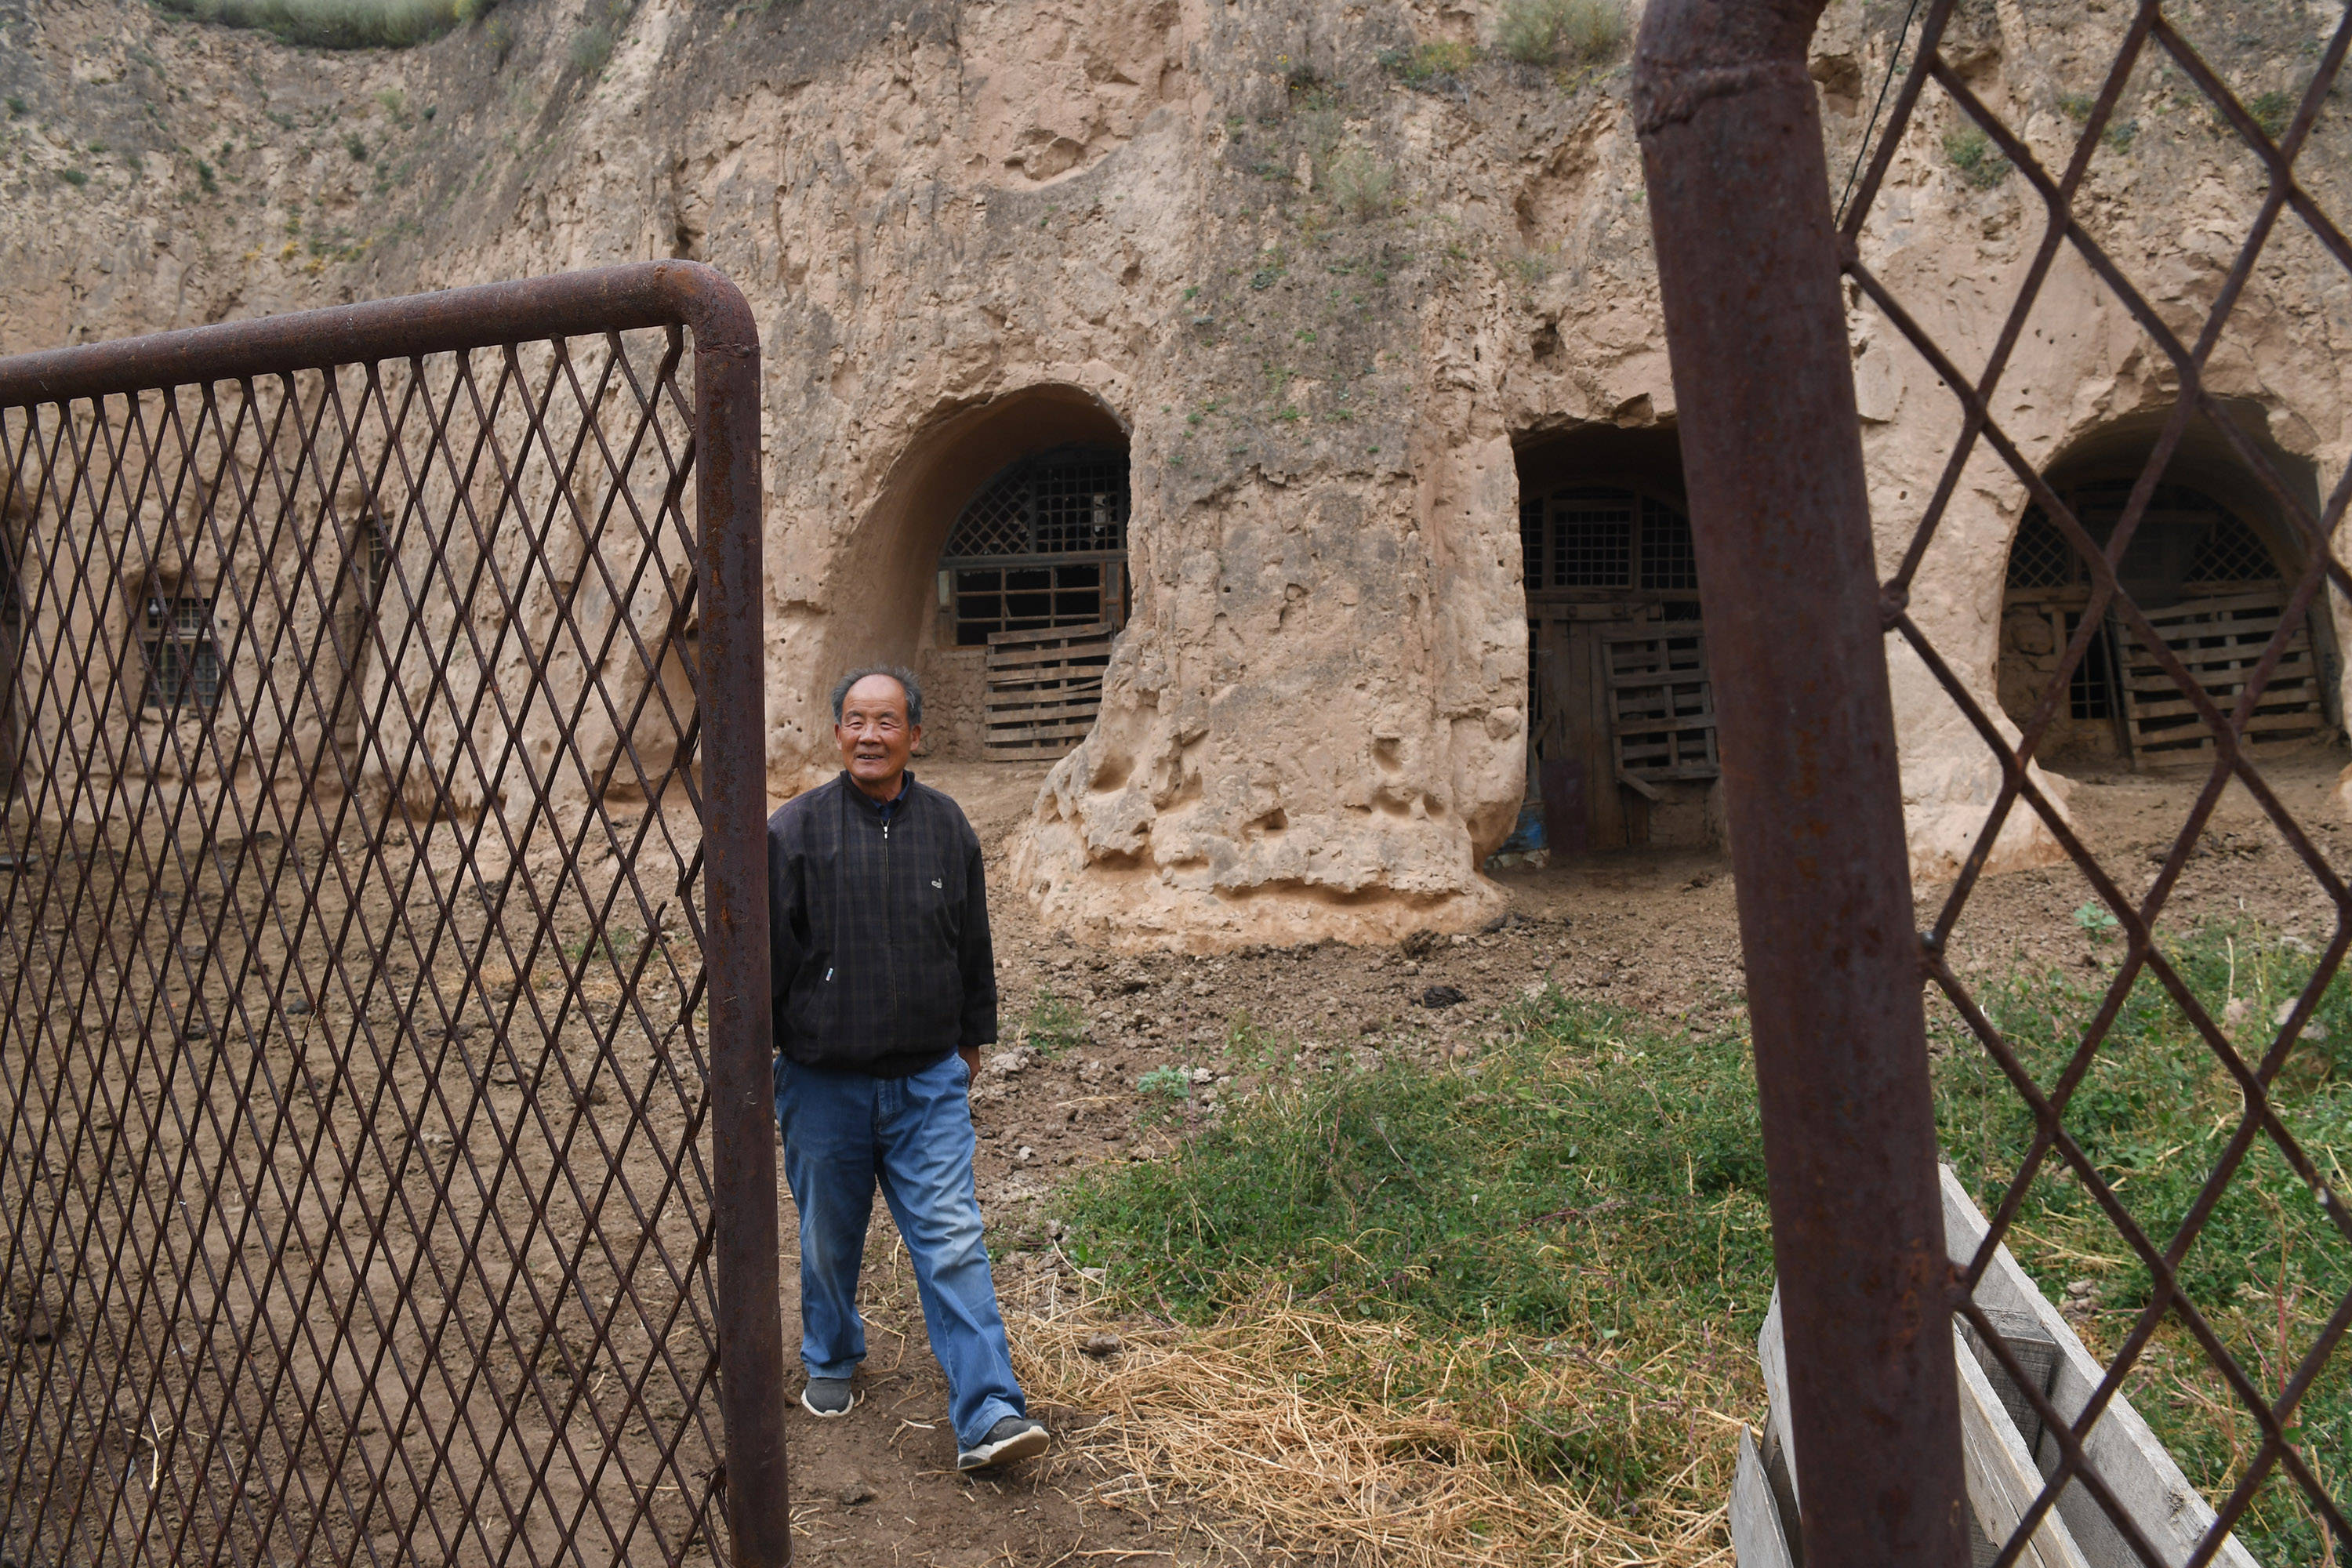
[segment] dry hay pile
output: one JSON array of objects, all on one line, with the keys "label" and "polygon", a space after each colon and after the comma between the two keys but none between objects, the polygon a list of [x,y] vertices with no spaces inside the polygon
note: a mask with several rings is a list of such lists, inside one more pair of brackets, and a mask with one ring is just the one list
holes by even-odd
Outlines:
[{"label": "dry hay pile", "polygon": [[[1402,1324],[1352,1321],[1277,1301],[1231,1314],[1206,1329],[1174,1328],[1114,1316],[1100,1299],[1054,1315],[1026,1314],[1012,1322],[1018,1373],[1036,1401],[1103,1414],[1092,1426],[1072,1435],[1076,1457],[1098,1474],[1098,1498],[1158,1508],[1162,1484],[1223,1521],[1207,1527],[1225,1547],[1257,1560],[1365,1564],[1594,1565],[1654,1564],[1689,1568],[1734,1563],[1723,1519],[1740,1421],[1710,1405],[1739,1350],[1714,1342],[1627,1369],[1580,1350],[1530,1356],[1499,1332],[1438,1346]],[[1629,1428],[1664,1421],[1682,1430],[1684,1468],[1643,1488],[1643,1499],[1627,1506],[1593,1479],[1549,1479],[1521,1459],[1511,1415],[1574,1408]],[[1443,1365],[1433,1388],[1415,1398],[1392,1397],[1397,1367]],[[1447,1397],[1455,1371],[1477,1366],[1487,1393],[1466,1401]],[[1118,1336],[1118,1353],[1089,1354],[1106,1332]],[[1496,1388],[1499,1362],[1517,1375]]]}]

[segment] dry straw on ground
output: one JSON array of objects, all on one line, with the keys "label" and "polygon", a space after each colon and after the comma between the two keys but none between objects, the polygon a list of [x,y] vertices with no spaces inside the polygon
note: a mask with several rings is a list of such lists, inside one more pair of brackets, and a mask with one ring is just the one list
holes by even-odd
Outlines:
[{"label": "dry straw on ground", "polygon": [[[1532,1356],[1497,1332],[1444,1346],[1423,1342],[1404,1324],[1354,1321],[1273,1301],[1198,1330],[1118,1320],[1098,1300],[1056,1313],[1023,1315],[1013,1323],[1016,1362],[1024,1384],[1040,1402],[1102,1414],[1092,1426],[1075,1434],[1077,1458],[1098,1475],[1098,1496],[1156,1508],[1170,1492],[1225,1522],[1210,1527],[1224,1544],[1257,1561],[1396,1565],[1654,1564],[1686,1568],[1733,1563],[1723,1519],[1739,1422],[1711,1405],[1738,1352],[1715,1342],[1638,1368],[1619,1367],[1580,1348]],[[1584,1409],[1635,1428],[1656,1422],[1675,1427],[1680,1473],[1654,1479],[1628,1507],[1600,1484],[1544,1479],[1512,1457],[1511,1411]],[[1392,1397],[1398,1366],[1441,1367],[1433,1391],[1411,1398]],[[1478,1368],[1484,1388],[1471,1400],[1449,1399],[1449,1378]],[[1115,1331],[1124,1348],[1099,1360],[1086,1353],[1089,1339]]]}]

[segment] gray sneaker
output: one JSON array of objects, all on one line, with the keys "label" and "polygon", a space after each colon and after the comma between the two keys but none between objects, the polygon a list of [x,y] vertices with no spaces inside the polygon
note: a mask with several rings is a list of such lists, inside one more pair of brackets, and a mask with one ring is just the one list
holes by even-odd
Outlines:
[{"label": "gray sneaker", "polygon": [[836,1418],[846,1415],[857,1402],[850,1378],[810,1378],[807,1382],[800,1402],[811,1415],[822,1419]]},{"label": "gray sneaker", "polygon": [[958,1453],[958,1470],[968,1471],[988,1468],[1043,1454],[1050,1445],[1050,1433],[1040,1422],[1022,1416],[1007,1416],[995,1423],[980,1444]]}]

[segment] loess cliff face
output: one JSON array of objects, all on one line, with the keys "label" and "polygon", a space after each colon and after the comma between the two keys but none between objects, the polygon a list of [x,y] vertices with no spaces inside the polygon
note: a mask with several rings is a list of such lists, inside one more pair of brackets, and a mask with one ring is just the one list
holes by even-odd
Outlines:
[{"label": "loess cliff face", "polygon": [[[422,48],[345,55],[298,49],[116,0],[0,5],[0,352],[659,256],[709,260],[739,283],[758,314],[765,351],[770,782],[782,795],[831,773],[825,689],[854,660],[912,661],[932,685],[934,743],[977,755],[979,663],[939,611],[934,569],[956,511],[1005,461],[1066,440],[1124,445],[1131,460],[1130,607],[1093,732],[1051,773],[1011,865],[1048,919],[1097,942],[1204,947],[1475,924],[1501,906],[1479,868],[1513,826],[1526,780],[1531,661],[1519,523],[1523,474],[1549,437],[1669,432],[1675,418],[1622,51],[1591,69],[1513,65],[1490,48],[1501,5],[1446,0],[1024,0],[702,5],[517,0]],[[2179,326],[2195,330],[2263,198],[2259,165],[2213,127],[2178,70],[2141,69],[2083,204],[2098,238]],[[1982,363],[2043,230],[2034,193],[1954,144],[1955,112],[1924,108],[1874,209],[1864,252],[1965,368]],[[2321,494],[2351,458],[2352,292],[2316,241],[2292,225],[2264,252],[2212,372],[2250,432]],[[2037,465],[2133,437],[2168,408],[2178,384],[2147,336],[2070,251],[2025,327],[1995,411]],[[2118,5],[1967,0],[1953,48],[1972,85],[2058,165],[2126,16]],[[2006,558],[2027,498],[1987,454],[1969,465],[1921,568],[1911,610],[1995,712]],[[1855,305],[1855,367],[1884,565],[1901,558],[1959,426],[1958,405],[1886,322]],[[1916,869],[1936,875],[1965,855],[2000,780],[1986,751],[1912,656],[1892,649]],[[2199,10],[2186,23],[2249,96],[2299,87],[2337,7],[2273,0]],[[1837,0],[1815,44],[1832,169],[1853,162],[1888,62],[1901,10]],[[2348,136],[2333,103],[2307,182],[2336,209]],[[2048,832],[2015,822],[1995,864],[2049,859]]]}]

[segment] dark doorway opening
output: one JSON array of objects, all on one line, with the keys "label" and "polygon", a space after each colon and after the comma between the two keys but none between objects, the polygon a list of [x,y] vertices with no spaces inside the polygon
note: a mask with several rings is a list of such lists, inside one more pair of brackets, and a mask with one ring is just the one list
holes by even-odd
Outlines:
[{"label": "dark doorway opening", "polygon": [[[2191,447],[2168,470],[2117,567],[2118,579],[2149,620],[2157,637],[2224,713],[2233,709],[2276,631],[2300,567],[2300,555],[2279,527],[2268,499],[2235,463]],[[2058,766],[2157,765],[2210,759],[2213,734],[2148,643],[2109,605],[2074,671],[2037,752]],[[2021,727],[2046,692],[2089,607],[2092,574],[2054,521],[2036,504],[2022,518],[2006,562],[1997,689],[2004,711]],[[2250,719],[2247,739],[2263,751],[2305,746],[2333,731],[2326,689],[2328,637],[2316,612],[2292,633]],[[2048,482],[2095,542],[2109,541],[2146,461],[2149,442],[2137,441],[2097,443],[2053,467]]]},{"label": "dark doorway opening", "polygon": [[1708,799],[1718,773],[1713,694],[1707,670],[1705,626],[1683,489],[1678,439],[1672,430],[1577,430],[1528,440],[1517,452],[1524,578],[1528,620],[1529,697],[1528,800],[1540,813],[1547,846],[1555,860],[1586,851],[1650,845],[1699,847],[1716,839]]}]

